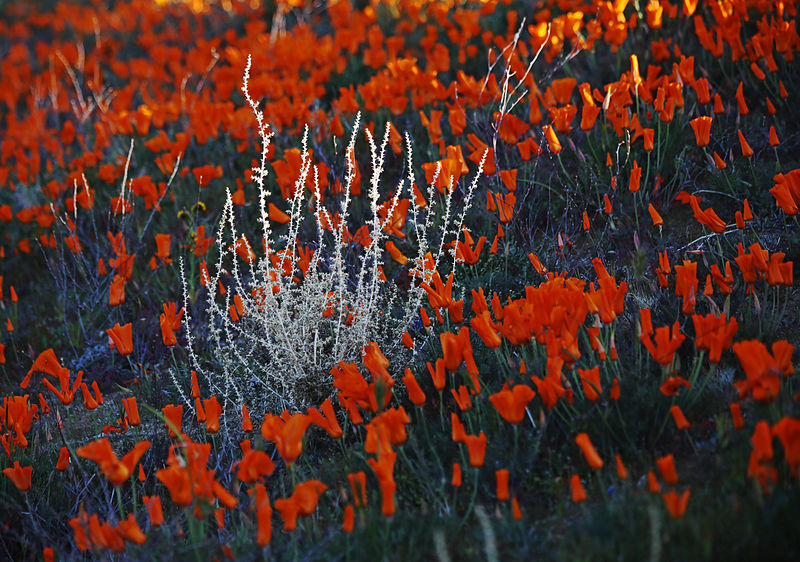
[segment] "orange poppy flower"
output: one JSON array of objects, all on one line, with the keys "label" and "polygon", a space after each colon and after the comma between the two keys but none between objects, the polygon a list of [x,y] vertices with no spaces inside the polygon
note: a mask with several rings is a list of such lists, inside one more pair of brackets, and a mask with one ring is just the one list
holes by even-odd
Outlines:
[{"label": "orange poppy flower", "polygon": [[660,392],[666,396],[676,396],[682,386],[688,388],[692,386],[685,378],[678,376],[673,376],[668,378],[660,387]]},{"label": "orange poppy flower", "polygon": [[586,399],[593,402],[597,400],[603,392],[600,380],[599,365],[591,369],[578,369],[579,376]]},{"label": "orange poppy flower", "polygon": [[155,256],[160,260],[163,265],[169,265],[172,261],[170,257],[171,239],[170,234],[155,234],[155,240],[157,245],[157,249]]},{"label": "orange poppy flower", "polygon": [[673,455],[670,454],[663,457],[656,459],[656,464],[665,482],[670,485],[676,485],[678,482],[678,477],[675,468]]},{"label": "orange poppy flower", "polygon": [[655,331],[655,345],[650,336],[641,336],[640,339],[656,362],[662,365],[667,365],[671,364],[675,353],[686,338],[680,331],[680,323],[676,321],[671,328],[671,335],[669,326],[658,327]]},{"label": "orange poppy flower", "polygon": [[800,170],[796,169],[784,174],[778,174],[773,178],[776,183],[769,191],[776,200],[776,205],[782,209],[784,213],[790,216],[796,215],[800,206]]},{"label": "orange poppy flower", "polygon": [[504,420],[515,425],[519,423],[523,420],[528,403],[535,397],[535,390],[524,384],[515,385],[511,390],[506,383],[500,392],[493,394],[488,397]]},{"label": "orange poppy flower", "polygon": [[482,431],[478,436],[472,435],[464,435],[464,442],[467,446],[469,455],[469,462],[471,467],[479,467],[484,464],[487,439],[486,434]]},{"label": "orange poppy flower", "polygon": [[772,435],[778,437],[784,449],[784,454],[786,461],[789,465],[792,477],[797,477],[800,466],[800,420],[785,416],[772,427]]},{"label": "orange poppy flower", "polygon": [[162,337],[162,341],[165,346],[169,347],[177,345],[177,338],[166,316],[162,313],[160,316],[160,326]]},{"label": "orange poppy flower", "polygon": [[399,445],[405,442],[407,438],[406,425],[410,423],[410,419],[402,406],[386,410],[371,420],[366,426],[367,432],[364,448],[367,452],[372,453],[380,454],[384,451],[391,450],[391,445]]},{"label": "orange poppy flower", "polygon": [[509,469],[501,469],[496,471],[496,482],[497,486],[496,491],[496,496],[498,501],[506,501],[510,498],[508,482],[509,480]]},{"label": "orange poppy flower", "polygon": [[281,499],[275,500],[274,504],[284,522],[284,529],[287,531],[292,531],[296,529],[297,517],[310,515],[315,511],[321,494],[329,488],[319,480],[310,480],[298,484],[290,497]]},{"label": "orange poppy flower", "polygon": [[771,355],[763,343],[757,340],[747,340],[738,342],[733,345],[733,350],[746,374],[746,381],[735,381],[734,385],[738,389],[740,399],[750,395],[757,401],[771,402],[776,399],[780,391],[780,374],[787,375],[793,373],[794,369],[791,360],[794,347],[785,340],[773,343]]},{"label": "orange poppy flower", "polygon": [[694,308],[696,301],[698,283],[697,276],[697,263],[687,260],[683,260],[683,264],[675,266],[676,275],[675,294],[683,298],[682,310],[686,314],[690,314],[694,312]]},{"label": "orange poppy flower", "polygon": [[587,433],[581,433],[576,436],[575,441],[580,448],[585,458],[592,469],[599,470],[603,465],[603,461],[592,444]]},{"label": "orange poppy flower", "polygon": [[338,422],[330,399],[327,399],[320,405],[321,411],[316,408],[309,409],[308,414],[311,423],[323,429],[334,439],[339,439],[343,434],[342,429]]},{"label": "orange poppy flower", "polygon": [[290,415],[285,410],[281,417],[266,413],[261,428],[262,437],[275,444],[279,454],[285,463],[289,464],[295,461],[300,455],[302,451],[302,440],[305,432],[311,422],[310,416],[300,413]]},{"label": "orange poppy flower", "polygon": [[181,432],[183,409],[183,404],[177,406],[173,405],[166,405],[161,411],[165,418],[165,427],[167,427],[169,431],[169,436],[173,439],[177,437],[176,431]]},{"label": "orange poppy flower", "polygon": [[108,480],[115,486],[119,486],[129,479],[133,472],[133,468],[142,456],[151,446],[151,441],[141,441],[120,460],[114,453],[110,443],[105,437],[86,445],[76,450],[76,455],[95,461],[99,465],[101,470]]},{"label": "orange poppy flower", "polygon": [[131,322],[121,327],[118,322],[114,327],[106,330],[107,333],[114,343],[114,346],[120,354],[124,356],[132,354],[132,326]]},{"label": "orange poppy flower", "polygon": [[[473,356],[473,352],[469,336],[469,328],[465,326],[461,326],[457,335],[450,332],[445,332],[440,335],[440,340],[443,352],[444,364],[445,368],[452,373],[459,370],[462,361],[465,362],[467,370],[471,375],[477,376],[478,372]],[[479,387],[475,390],[479,391]]]},{"label": "orange poppy flower", "polygon": [[262,483],[256,483],[254,491],[249,491],[250,495],[255,495],[253,506],[256,512],[257,524],[257,543],[259,547],[265,547],[271,540],[272,529],[271,522],[273,510],[270,504],[266,488]]},{"label": "orange poppy flower", "polygon": [[353,494],[354,503],[358,507],[366,507],[367,503],[366,488],[366,475],[364,471],[360,471],[356,473],[349,473],[348,478]]},{"label": "orange poppy flower", "polygon": [[98,403],[91,394],[88,387],[85,382],[82,382],[80,388],[84,398],[84,407],[88,410],[92,410],[98,407]]},{"label": "orange poppy flower", "polygon": [[32,466],[26,467],[21,467],[19,461],[15,461],[13,466],[3,469],[3,474],[9,478],[18,490],[25,492],[29,491],[31,487],[31,479],[33,467]]},{"label": "orange poppy flower", "polygon": [[690,121],[690,124],[695,134],[697,146],[700,147],[707,146],[710,141],[710,127],[712,122],[712,118],[707,116],[700,116]]},{"label": "orange poppy flower", "polygon": [[460,487],[462,484],[462,471],[460,463],[453,463],[453,468],[452,472],[451,485],[454,487]]},{"label": "orange poppy flower", "polygon": [[395,497],[396,484],[393,474],[397,453],[388,450],[382,451],[378,459],[368,459],[368,463],[375,473],[382,493],[382,513],[388,517],[393,516],[396,510]]},{"label": "orange poppy flower", "polygon": [[218,432],[220,428],[219,421],[219,417],[222,412],[222,409],[215,395],[210,398],[203,400],[203,408],[206,418],[205,422],[206,424],[206,431],[211,434],[214,434]]},{"label": "orange poppy flower", "polygon": [[56,469],[60,471],[65,471],[69,467],[70,461],[70,457],[68,448],[66,446],[62,446],[59,452],[59,456],[56,465]]},{"label": "orange poppy flower", "polygon": [[268,455],[262,451],[254,449],[249,449],[244,455],[241,461],[238,462],[237,478],[243,482],[250,483],[254,483],[259,480],[262,476],[272,474],[276,466]]},{"label": "orange poppy flower", "polygon": [[82,382],[83,371],[79,371],[71,388],[69,385],[69,377],[70,371],[65,369],[59,372],[58,376],[60,385],[60,390],[56,389],[54,385],[46,378],[42,379],[43,384],[52,392],[53,392],[64,405],[68,405],[72,403],[76,392],[81,386]]},{"label": "orange poppy flower", "polygon": [[144,544],[146,541],[146,537],[136,521],[133,513],[130,513],[127,519],[119,521],[117,526],[117,530],[123,540],[137,544]]},{"label": "orange poppy flower", "polygon": [[662,494],[662,498],[671,517],[675,519],[681,519],[685,513],[688,503],[690,495],[690,490],[686,489],[680,496],[676,491],[671,490]]},{"label": "orange poppy flower", "polygon": [[[220,483],[214,478],[214,471],[206,469],[211,450],[211,444],[201,444],[186,440],[170,447],[167,461],[168,467],[156,472],[156,478],[168,488],[173,502],[183,507],[191,505],[195,498],[210,504],[216,500],[229,509],[233,509],[238,503],[235,497],[222,487]],[[184,455],[180,457],[175,454],[177,448],[184,449]]]}]

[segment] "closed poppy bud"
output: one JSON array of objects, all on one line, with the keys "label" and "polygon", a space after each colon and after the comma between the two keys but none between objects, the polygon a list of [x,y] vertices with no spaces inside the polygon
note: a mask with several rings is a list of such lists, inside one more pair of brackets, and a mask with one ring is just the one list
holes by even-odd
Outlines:
[{"label": "closed poppy bud", "polygon": [[43,558],[44,562],[53,562],[55,558],[54,555],[54,550],[50,547],[45,547],[43,550]]},{"label": "closed poppy bud", "polygon": [[426,397],[413,374],[409,368],[406,368],[405,375],[402,379],[408,390],[409,399],[416,406],[421,406],[426,402]]},{"label": "closed poppy bud", "polygon": [[163,524],[164,520],[160,496],[143,496],[143,501],[146,507],[151,526],[158,527]]},{"label": "closed poppy bud", "polygon": [[426,310],[424,308],[420,308],[420,314],[421,320],[423,324],[425,327],[429,327],[431,324],[431,322]]},{"label": "closed poppy bud", "polygon": [[244,403],[242,406],[242,432],[248,432],[253,431],[253,427],[247,407]]},{"label": "closed poppy bud", "polygon": [[496,477],[497,487],[496,494],[498,501],[506,501],[510,498],[508,485],[509,473],[508,469],[501,469],[496,471]]},{"label": "closed poppy bud", "polygon": [[780,97],[784,99],[788,97],[788,93],[781,79],[779,82],[779,93]]},{"label": "closed poppy bud", "polygon": [[512,517],[516,520],[522,520],[522,512],[518,501],[516,497],[512,497]]},{"label": "closed poppy bud", "polygon": [[746,226],[742,213],[742,212],[737,210],[735,214],[735,222],[737,229],[744,229]]},{"label": "closed poppy bud", "polygon": [[580,448],[585,458],[592,469],[598,470],[603,467],[603,462],[596,450],[592,444],[587,433],[581,433],[576,436],[575,441]]},{"label": "closed poppy bud", "polygon": [[742,154],[745,157],[752,157],[754,153],[747,141],[743,135],[740,129],[737,129],[737,131],[740,143]]},{"label": "closed poppy bud", "polygon": [[767,98],[766,96],[765,101],[767,108],[767,110],[770,115],[774,115],[778,112],[777,111],[775,107],[768,96]]},{"label": "closed poppy bud", "polygon": [[724,108],[721,97],[718,93],[714,95],[714,103],[713,112],[716,114],[720,114],[724,112]]},{"label": "closed poppy bud", "polygon": [[60,450],[58,460],[57,459],[56,469],[60,471],[65,471],[69,466],[70,462],[69,451],[66,446],[62,446]]},{"label": "closed poppy bud", "polygon": [[741,412],[741,408],[739,402],[731,402],[730,406],[733,422],[734,429],[742,429],[745,425],[745,423]]},{"label": "closed poppy bud", "polygon": [[412,338],[408,333],[409,332],[404,332],[402,336],[402,343],[409,349],[413,349],[414,347],[414,342]]},{"label": "closed poppy bud", "polygon": [[550,149],[553,154],[558,154],[562,151],[562,146],[556,134],[551,125],[546,125],[542,128],[544,133]]},{"label": "closed poppy bud", "polygon": [[727,165],[722,158],[718,155],[716,151],[713,153],[715,165],[716,166],[718,170],[722,170],[726,168],[728,166]]},{"label": "closed poppy bud", "polygon": [[605,194],[604,197],[604,210],[605,214],[610,215],[612,212],[612,205],[610,200],[607,194]]},{"label": "closed poppy bud", "polygon": [[196,371],[191,371],[191,385],[190,398],[198,398],[201,396],[200,393],[197,375]]},{"label": "closed poppy bud", "polygon": [[640,187],[642,170],[638,165],[635,159],[630,174],[629,190],[634,193],[639,191]]},{"label": "closed poppy bud", "polygon": [[619,400],[620,396],[620,390],[619,381],[616,377],[612,381],[612,386],[609,392],[609,398],[614,401]]},{"label": "closed poppy bud", "polygon": [[570,479],[571,497],[572,501],[575,503],[583,502],[587,499],[587,495],[578,474],[573,474]]},{"label": "closed poppy bud", "polygon": [[452,486],[456,487],[460,487],[462,483],[462,474],[461,465],[458,463],[453,463],[453,472],[451,482]]},{"label": "closed poppy bud", "polygon": [[619,454],[615,455],[616,468],[618,477],[622,480],[628,479],[628,472]]},{"label": "closed poppy bud", "polygon": [[770,126],[769,133],[769,145],[772,146],[778,146],[780,143],[774,126]]},{"label": "closed poppy bud", "polygon": [[676,485],[678,482],[678,477],[675,468],[673,455],[670,454],[663,457],[656,459],[656,464],[665,482],[670,485]]},{"label": "closed poppy bud", "polygon": [[746,221],[752,220],[753,218],[752,212],[749,203],[748,199],[744,199],[743,214],[743,219]]},{"label": "closed poppy bud", "polygon": [[588,215],[586,211],[584,211],[582,216],[583,220],[583,227],[584,231],[588,231],[590,228],[590,224]]},{"label": "closed poppy bud", "polygon": [[643,147],[648,153],[654,149],[654,144],[655,130],[652,128],[646,128],[642,130],[643,142]]},{"label": "closed poppy bud", "polygon": [[352,533],[354,526],[354,509],[353,505],[349,504],[345,506],[344,513],[343,531],[347,533]]},{"label": "closed poppy bud", "polygon": [[663,220],[661,216],[655,208],[652,203],[648,205],[648,209],[654,226],[663,226]]},{"label": "closed poppy bud", "polygon": [[650,470],[647,475],[648,483],[648,488],[651,493],[658,493],[660,490],[660,485],[654,472]]},{"label": "closed poppy bud", "polygon": [[749,110],[747,105],[744,99],[743,92],[743,83],[741,80],[736,92],[736,97],[738,108],[739,114],[743,116],[748,114]]},{"label": "closed poppy bud", "polygon": [[366,497],[366,474],[363,470],[356,473],[349,473],[348,477],[354,497],[353,500],[356,506],[361,507],[365,507],[367,502]]},{"label": "closed poppy bud", "polygon": [[204,409],[202,400],[199,398],[195,398],[195,406],[197,417],[198,423],[205,423],[207,418]]},{"label": "closed poppy bud", "polygon": [[766,76],[762,69],[760,68],[756,62],[752,62],[750,66],[751,70],[758,80],[764,80]]},{"label": "closed poppy bud", "polygon": [[679,430],[684,430],[689,429],[690,425],[688,421],[685,417],[682,411],[678,405],[674,405],[670,408],[670,412]]}]

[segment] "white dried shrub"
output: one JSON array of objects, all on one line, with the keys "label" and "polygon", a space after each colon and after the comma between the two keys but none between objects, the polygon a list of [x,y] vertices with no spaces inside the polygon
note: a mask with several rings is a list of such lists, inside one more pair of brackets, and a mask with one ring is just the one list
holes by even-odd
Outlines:
[{"label": "white dried shrub", "polygon": [[[416,244],[417,256],[410,258],[403,275],[415,271],[418,280],[402,291],[395,283],[381,281],[379,268],[384,264],[385,220],[377,212],[385,186],[381,185],[389,136],[388,124],[379,146],[366,129],[372,166],[367,193],[371,210],[367,222],[372,242],[366,247],[345,241],[344,229],[350,209],[350,192],[355,173],[353,161],[348,157],[343,197],[337,210],[341,219],[330,234],[323,229],[334,214],[319,203],[319,179],[307,151],[307,128],[302,141],[302,165],[288,213],[290,220],[284,234],[273,233],[268,216],[267,154],[272,134],[248,88],[250,63],[248,59],[242,90],[257,119],[261,144],[261,162],[252,174],[259,191],[260,227],[267,253],[248,263],[236,255],[234,244],[245,244],[234,218],[234,206],[229,193],[218,227],[219,262],[209,269],[211,277],[207,282],[208,342],[198,342],[192,337],[189,314],[183,318],[189,334],[189,353],[192,366],[206,381],[212,393],[224,399],[226,412],[246,404],[252,413],[304,410],[335,394],[330,370],[342,361],[360,363],[360,350],[369,342],[376,342],[390,361],[392,375],[401,374],[412,358],[401,342],[401,335],[419,318],[418,311],[426,295],[418,281],[430,281],[433,271],[423,257],[430,252],[437,267],[446,251],[446,240],[457,240],[483,166],[467,188],[461,214],[452,221],[452,188],[444,199],[444,210],[434,205],[436,177],[428,188],[428,207],[419,209],[412,193],[414,178],[410,139],[406,136],[406,174],[392,190],[388,218],[405,194],[411,200],[406,225],[407,240]],[[282,275],[267,256],[284,253],[290,260],[290,275]],[[301,271],[297,249],[301,246],[313,247],[314,253],[304,275]],[[240,320],[234,322],[229,311],[236,295],[241,298]],[[356,120],[346,154],[353,153],[361,115]],[[207,367],[199,358],[196,347],[215,360],[214,368]],[[304,200],[310,173],[315,196],[312,202]],[[219,292],[220,279],[229,287],[225,294]],[[252,250],[263,255],[261,240]],[[310,231],[316,233],[303,241],[299,236]],[[304,220],[313,221],[312,228],[303,228]],[[184,277],[184,300],[189,302]],[[184,396],[190,410],[194,405]]]}]

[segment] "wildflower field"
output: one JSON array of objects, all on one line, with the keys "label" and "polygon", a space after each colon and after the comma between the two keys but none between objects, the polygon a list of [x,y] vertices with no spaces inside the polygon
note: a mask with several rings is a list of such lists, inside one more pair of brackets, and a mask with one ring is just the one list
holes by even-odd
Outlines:
[{"label": "wildflower field", "polygon": [[279,0],[137,0],[31,1],[2,3],[0,19],[0,559],[255,560],[599,560],[800,559],[800,382],[794,368],[800,336],[800,296],[792,281],[800,253],[800,41],[796,0]]}]

